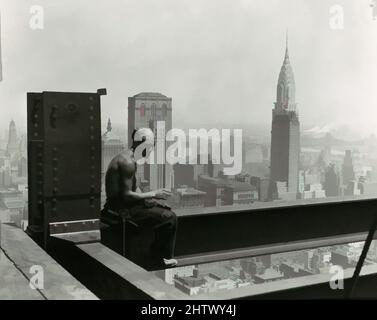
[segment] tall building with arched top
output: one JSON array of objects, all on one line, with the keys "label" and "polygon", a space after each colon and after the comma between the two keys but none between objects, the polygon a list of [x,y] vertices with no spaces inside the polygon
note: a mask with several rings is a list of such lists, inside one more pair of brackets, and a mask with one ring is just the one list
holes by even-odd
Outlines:
[{"label": "tall building with arched top", "polygon": [[286,185],[286,192],[293,194],[297,194],[298,190],[299,163],[300,145],[300,125],[298,115],[296,108],[295,91],[296,90],[293,70],[290,61],[288,49],[288,40],[287,42],[285,56],[279,75],[277,87],[277,96],[272,115],[271,146],[270,178],[272,182]]},{"label": "tall building with arched top", "polygon": [[[165,140],[165,134],[172,129],[172,98],[166,96],[160,93],[144,92],[128,98],[128,143],[129,149],[132,145],[132,134],[135,128],[149,128],[155,133],[155,140],[159,135],[162,141],[155,141],[155,146],[162,148],[160,155],[165,156],[168,144]],[[160,164],[160,162],[164,162],[164,159],[157,159],[157,152],[155,152],[155,164],[147,164],[143,166],[138,166],[138,179],[149,182],[149,189],[154,190],[161,188],[172,188],[174,185],[174,178],[172,165],[166,164]],[[158,123],[159,122],[164,124],[163,128],[159,128]]]}]

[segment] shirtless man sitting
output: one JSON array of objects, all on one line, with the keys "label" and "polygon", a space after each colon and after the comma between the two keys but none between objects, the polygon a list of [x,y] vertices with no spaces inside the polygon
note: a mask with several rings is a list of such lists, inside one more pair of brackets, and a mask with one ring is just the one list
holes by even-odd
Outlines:
[{"label": "shirtless man sitting", "polygon": [[[107,170],[105,180],[106,196],[107,198],[105,208],[117,212],[127,209],[130,216],[130,220],[142,227],[152,228],[155,232],[155,240],[151,248],[151,253],[152,257],[160,266],[173,266],[177,265],[177,260],[173,258],[177,224],[177,219],[175,213],[168,207],[160,204],[154,199],[165,199],[171,195],[170,191],[165,189],[143,193],[137,185],[136,176],[137,164],[134,155],[135,149],[149,138],[153,141],[153,133],[149,128],[135,129],[132,136],[133,144],[131,149],[114,157],[110,163]],[[142,156],[146,158],[148,155],[148,148],[142,152]]]}]

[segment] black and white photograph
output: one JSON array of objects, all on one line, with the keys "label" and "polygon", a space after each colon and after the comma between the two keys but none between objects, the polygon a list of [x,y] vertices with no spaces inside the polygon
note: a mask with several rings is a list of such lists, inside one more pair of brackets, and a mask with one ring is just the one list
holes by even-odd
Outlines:
[{"label": "black and white photograph", "polygon": [[377,0],[4,0],[0,0],[0,303],[11,300],[103,300],[140,301],[134,311],[138,319],[191,318],[224,316],[237,320],[258,300],[377,300]]}]

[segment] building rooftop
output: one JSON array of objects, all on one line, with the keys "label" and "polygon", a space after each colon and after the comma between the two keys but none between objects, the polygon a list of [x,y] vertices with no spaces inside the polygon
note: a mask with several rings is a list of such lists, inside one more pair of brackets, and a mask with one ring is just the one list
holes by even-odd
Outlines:
[{"label": "building rooftop", "polygon": [[156,99],[161,98],[168,99],[168,97],[160,93],[154,92],[142,92],[133,96],[135,98],[154,98],[152,99],[158,98]]},{"label": "building rooftop", "polygon": [[3,199],[3,202],[6,209],[23,209],[25,205],[25,203],[24,199],[16,197],[14,198],[7,198]]},{"label": "building rooftop", "polygon": [[252,191],[256,190],[256,187],[248,183],[238,182],[240,181],[235,181],[231,180],[229,186],[227,186],[234,189],[234,191]]},{"label": "building rooftop", "polygon": [[207,193],[203,191],[202,191],[192,188],[179,188],[175,190],[179,195],[183,196],[190,195],[204,195]]},{"label": "building rooftop", "polygon": [[236,191],[251,191],[256,190],[256,187],[248,183],[228,179],[220,178],[216,178],[205,175],[201,175],[200,178],[207,181],[209,183],[216,185],[220,187],[225,187],[232,188]]},{"label": "building rooftop", "polygon": [[270,268],[267,268],[263,274],[254,275],[257,277],[261,279],[266,281],[271,280],[278,279],[283,277],[283,274],[274,269]]}]

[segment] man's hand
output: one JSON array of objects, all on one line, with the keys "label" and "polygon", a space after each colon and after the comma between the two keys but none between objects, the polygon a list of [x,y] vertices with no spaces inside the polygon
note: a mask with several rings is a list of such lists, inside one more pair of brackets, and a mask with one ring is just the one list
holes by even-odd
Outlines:
[{"label": "man's hand", "polygon": [[167,189],[158,189],[160,190],[156,190],[154,195],[153,198],[157,199],[161,199],[165,200],[166,199],[172,195],[171,191],[170,191]]}]

